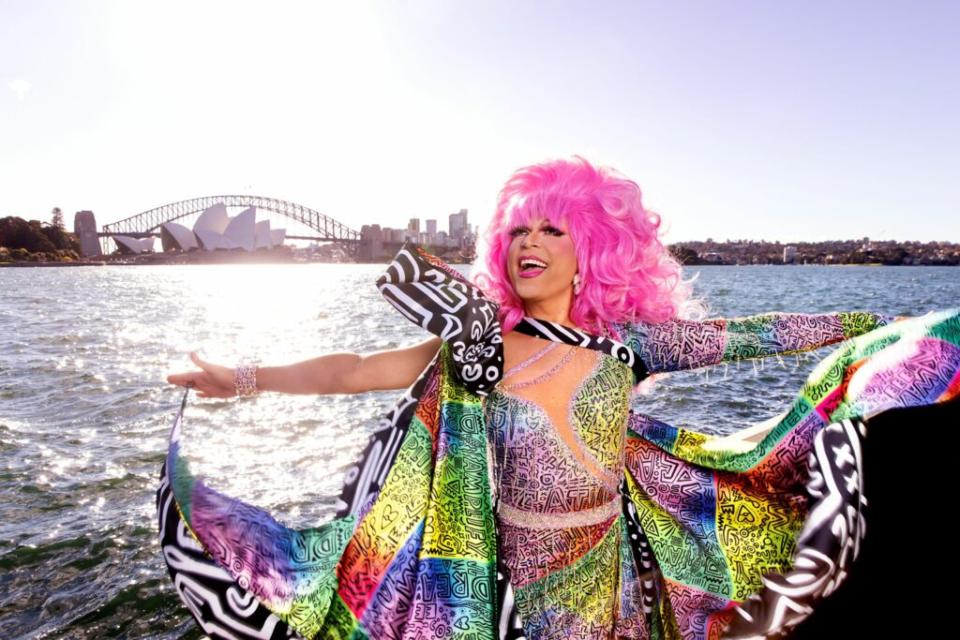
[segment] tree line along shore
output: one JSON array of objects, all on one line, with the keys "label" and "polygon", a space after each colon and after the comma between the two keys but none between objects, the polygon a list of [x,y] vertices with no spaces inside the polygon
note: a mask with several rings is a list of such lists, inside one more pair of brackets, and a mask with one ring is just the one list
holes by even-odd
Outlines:
[{"label": "tree line along shore", "polygon": [[[948,242],[877,241],[864,238],[855,240],[786,243],[749,240],[740,240],[680,242],[669,245],[669,249],[680,262],[686,265],[749,265],[796,264],[960,266],[960,244]],[[0,218],[0,265],[100,263],[112,256],[104,256],[94,260],[85,260],[81,255],[79,240],[75,234],[65,231],[61,215],[54,209],[54,218],[50,223],[11,216]]]},{"label": "tree line along shore", "polygon": [[670,245],[670,250],[684,265],[759,265],[782,264],[927,266],[960,266],[960,244],[956,243],[935,241],[929,242],[878,240],[863,238],[855,240],[838,240],[790,243],[747,240],[741,240],[680,242]]},{"label": "tree line along shore", "polygon": [[55,209],[54,222],[48,223],[37,220],[27,220],[11,216],[0,218],[0,263],[69,263],[82,262],[80,244],[76,235],[64,230],[61,214],[58,218]]}]

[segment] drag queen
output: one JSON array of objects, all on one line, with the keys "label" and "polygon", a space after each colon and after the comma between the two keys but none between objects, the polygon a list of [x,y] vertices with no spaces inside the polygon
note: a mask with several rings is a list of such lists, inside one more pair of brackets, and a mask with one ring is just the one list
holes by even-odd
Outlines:
[{"label": "drag queen", "polygon": [[[506,182],[480,249],[479,270],[470,281],[427,252],[406,245],[376,283],[389,304],[435,336],[409,348],[368,354],[332,354],[284,367],[223,367],[191,355],[199,370],[169,375],[168,382],[188,387],[175,420],[158,496],[161,542],[174,585],[201,627],[211,637],[255,638],[508,638],[551,639],[775,637],[790,632],[844,578],[862,535],[862,496],[855,472],[866,419],[890,408],[928,405],[953,399],[960,389],[960,322],[955,311],[902,321],[871,312],[783,313],[700,321],[679,319],[690,290],[658,236],[659,217],[642,206],[639,186],[615,171],[575,157],[521,168]],[[290,530],[262,510],[215,491],[191,473],[180,452],[184,403],[191,387],[202,397],[248,396],[263,391],[328,394],[393,389],[405,391],[346,478],[335,520],[307,530]],[[669,425],[633,410],[633,391],[650,374],[802,351],[842,342],[843,346],[819,366],[777,424],[750,445]]]}]

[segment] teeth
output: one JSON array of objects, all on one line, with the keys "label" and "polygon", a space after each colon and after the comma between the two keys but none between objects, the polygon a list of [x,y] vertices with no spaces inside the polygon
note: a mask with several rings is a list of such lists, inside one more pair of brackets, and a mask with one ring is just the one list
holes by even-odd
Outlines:
[{"label": "teeth", "polygon": [[546,268],[547,264],[537,260],[526,259],[521,262],[521,268],[524,269],[531,266],[535,267]]}]

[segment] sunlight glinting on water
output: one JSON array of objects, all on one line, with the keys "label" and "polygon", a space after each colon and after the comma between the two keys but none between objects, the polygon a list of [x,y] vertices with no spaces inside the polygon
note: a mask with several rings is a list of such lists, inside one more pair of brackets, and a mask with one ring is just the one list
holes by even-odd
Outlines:
[{"label": "sunlight glinting on water", "polygon": [[[370,402],[377,394],[354,397],[261,395],[255,398],[229,401],[199,399],[192,394],[185,417],[184,452],[195,470],[219,490],[271,509],[292,525],[312,526],[329,515],[332,503],[318,503],[310,496],[336,494],[346,463],[360,452],[369,431],[389,404]],[[380,347],[357,348],[357,341],[378,342],[378,321],[359,310],[357,319],[344,314],[344,295],[376,297],[373,281],[380,270],[375,264],[365,282],[357,282],[357,271],[344,269],[344,265],[229,265],[207,265],[191,270],[189,282],[180,284],[177,302],[186,313],[184,334],[169,333],[166,352],[177,370],[180,351],[184,370],[193,370],[186,354],[195,348],[209,362],[231,366],[241,359],[255,359],[266,365],[289,364],[340,350],[362,351]],[[349,326],[352,335],[342,333]],[[367,332],[357,337],[357,329]]]},{"label": "sunlight glinting on water", "polygon": [[[33,634],[98,639],[107,626],[143,619],[144,637],[181,638],[186,612],[172,594],[157,547],[154,497],[172,420],[185,390],[166,383],[167,374],[196,369],[187,356],[192,349],[212,363],[232,367],[241,359],[256,359],[266,366],[286,365],[341,350],[361,353],[410,345],[427,338],[425,330],[399,315],[377,292],[375,283],[384,266],[307,264],[104,267],[95,269],[8,269],[0,275],[0,381],[0,544],[12,578],[3,587],[24,607],[11,624],[28,625]],[[383,414],[397,401],[401,391],[332,396],[265,393],[253,398],[201,399],[191,390],[184,415],[183,455],[212,488],[263,508],[292,528],[316,526],[329,518],[347,466],[354,462]],[[957,271],[946,269],[704,268],[696,287],[711,302],[712,314],[726,317],[776,310],[809,312],[862,309],[914,316],[958,299]],[[725,434],[781,412],[826,350],[798,357],[672,374],[658,379],[649,394],[635,397],[634,410],[702,432]],[[133,591],[146,602],[160,597],[147,616],[121,609],[75,628],[73,624],[111,598],[122,602]]]}]

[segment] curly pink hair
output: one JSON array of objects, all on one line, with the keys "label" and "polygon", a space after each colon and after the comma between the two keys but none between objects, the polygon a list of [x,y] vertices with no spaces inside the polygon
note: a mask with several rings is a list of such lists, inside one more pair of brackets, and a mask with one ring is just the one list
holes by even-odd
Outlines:
[{"label": "curly pink hair", "polygon": [[506,257],[511,240],[510,229],[519,224],[530,226],[545,217],[555,226],[565,226],[573,240],[582,286],[575,298],[569,317],[581,328],[600,335],[614,323],[642,321],[660,322],[677,317],[681,306],[690,294],[690,286],[681,279],[681,268],[659,239],[660,216],[642,206],[639,185],[609,167],[595,167],[579,155],[568,159],[556,159],[524,167],[513,173],[499,193],[497,207],[478,249],[477,270],[471,279],[489,297],[500,305],[499,318],[503,332],[509,332],[525,315],[523,303],[514,290],[507,272]]}]

